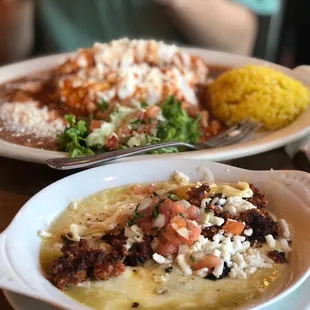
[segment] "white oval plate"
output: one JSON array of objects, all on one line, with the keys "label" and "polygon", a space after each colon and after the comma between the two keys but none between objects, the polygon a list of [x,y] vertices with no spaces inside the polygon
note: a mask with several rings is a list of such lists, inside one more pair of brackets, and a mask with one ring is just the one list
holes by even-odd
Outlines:
[{"label": "white oval plate", "polygon": [[291,226],[293,237],[293,250],[289,266],[292,274],[283,284],[273,298],[253,307],[253,309],[265,309],[291,293],[306,280],[310,273],[310,250],[309,246],[310,238],[310,174],[298,171],[249,171],[203,160],[175,159],[150,159],[114,164],[84,171],[70,176],[54,183],[41,191],[26,203],[24,207],[20,210],[10,225],[0,236],[0,288],[32,297],[66,309],[84,310],[90,309],[78,303],[54,287],[42,274],[39,261],[39,252],[41,241],[37,234],[38,230],[46,230],[53,219],[68,206],[71,201],[86,197],[103,189],[133,183],[141,183],[161,181],[169,179],[176,170],[181,171],[188,175],[192,181],[201,180],[203,174],[200,168],[206,167],[213,172],[216,181],[236,182],[241,180],[253,183],[266,193],[271,203],[269,209],[275,214],[287,220]]},{"label": "white oval plate", "polygon": [[[249,141],[231,146],[206,150],[194,151],[183,153],[181,157],[206,159],[216,161],[227,160],[251,155],[263,152],[280,147],[299,139],[310,133],[310,108],[297,118],[293,123],[282,129],[266,133],[253,138]],[[310,74],[305,70],[291,70],[284,67],[253,58],[246,57],[225,53],[195,48],[185,48],[190,52],[204,58],[208,64],[225,65],[223,66],[239,67],[248,64],[258,64],[268,66],[283,72],[301,81],[307,85],[310,85]],[[6,66],[0,68],[0,83],[2,83],[32,73],[51,69],[62,63],[70,54],[66,53],[34,59]],[[66,156],[66,153],[32,148],[10,143],[0,139],[0,156],[33,162],[41,163],[45,163],[47,159]],[[162,157],[177,156],[179,155],[156,155]],[[146,156],[139,156],[140,159]]]}]

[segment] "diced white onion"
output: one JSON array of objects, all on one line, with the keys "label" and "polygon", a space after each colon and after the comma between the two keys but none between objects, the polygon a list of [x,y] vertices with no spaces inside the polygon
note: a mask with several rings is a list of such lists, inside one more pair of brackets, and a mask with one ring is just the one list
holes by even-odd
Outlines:
[{"label": "diced white onion", "polygon": [[148,197],[148,198],[143,199],[139,206],[138,210],[141,211],[149,207],[150,207],[150,206],[152,203],[152,199]]},{"label": "diced white onion", "polygon": [[153,225],[151,226],[161,229],[165,224],[165,216],[164,214],[160,214],[154,221],[153,219]]},{"label": "diced white onion", "polygon": [[184,200],[180,200],[179,203],[181,203],[186,209],[190,207],[191,205],[188,201]]},{"label": "diced white onion", "polygon": [[178,228],[177,232],[179,235],[187,239],[189,239],[189,231],[184,227],[179,229]]}]

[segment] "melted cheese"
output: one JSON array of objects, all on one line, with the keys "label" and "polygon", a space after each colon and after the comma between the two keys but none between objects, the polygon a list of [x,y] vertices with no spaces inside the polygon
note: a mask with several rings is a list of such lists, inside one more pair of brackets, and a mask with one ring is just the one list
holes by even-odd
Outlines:
[{"label": "melted cheese", "polygon": [[229,183],[215,184],[211,185],[211,193],[215,194],[222,193],[224,197],[234,196],[238,196],[246,198],[249,198],[253,196],[253,193],[248,183],[244,182],[240,182],[236,183]]}]

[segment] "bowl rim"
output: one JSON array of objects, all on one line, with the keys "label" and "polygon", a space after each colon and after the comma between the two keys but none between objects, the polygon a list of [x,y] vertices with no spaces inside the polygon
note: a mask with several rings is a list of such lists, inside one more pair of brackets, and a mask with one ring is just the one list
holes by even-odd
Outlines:
[{"label": "bowl rim", "polygon": [[[212,169],[220,169],[224,171],[236,173],[250,173],[251,178],[255,175],[264,178],[283,178],[282,183],[290,181],[297,183],[308,193],[307,200],[308,210],[310,215],[310,174],[300,171],[281,170],[277,171],[253,171],[234,167],[222,164],[211,162],[204,160],[180,159],[176,159],[172,165],[170,159],[158,159],[150,158],[142,160],[135,160],[131,162],[117,163],[106,166],[97,167],[74,174],[61,179],[47,186],[35,195],[21,208],[7,228],[0,235],[0,259],[3,254],[3,248],[4,240],[10,237],[16,228],[18,221],[21,221],[25,212],[29,209],[35,209],[34,203],[38,197],[43,196],[53,189],[58,184],[68,184],[75,179],[85,180],[85,177],[95,174],[99,175],[103,171],[107,169],[117,169],[121,170],[127,166],[138,166],[142,163],[150,165],[165,163],[170,165],[174,171],[173,167],[178,164],[189,164],[190,162],[194,165],[205,166],[212,171]],[[50,298],[46,296],[39,295],[30,289],[24,289],[19,278],[16,284],[18,287],[14,289],[12,285],[8,285],[8,281],[5,281],[0,269],[0,288],[23,294],[41,300],[58,307],[62,307],[65,309],[69,306],[82,310],[90,308],[77,302],[64,294],[68,301],[68,305]],[[298,280],[275,296],[251,308],[256,310],[261,309],[275,303],[289,294],[302,284],[310,276],[310,264],[308,268]],[[68,206],[63,206],[62,211]],[[55,288],[50,284],[51,289]],[[150,181],[151,176],[147,176]],[[87,194],[91,195],[92,193]]]}]

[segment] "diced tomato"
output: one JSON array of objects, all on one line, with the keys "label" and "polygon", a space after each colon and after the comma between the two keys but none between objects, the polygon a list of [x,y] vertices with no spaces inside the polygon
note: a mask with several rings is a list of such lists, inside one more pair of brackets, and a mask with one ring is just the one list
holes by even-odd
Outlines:
[{"label": "diced tomato", "polygon": [[148,220],[143,221],[139,223],[138,222],[137,220],[137,225],[141,228],[144,233],[150,233],[152,229],[152,220],[150,219]]},{"label": "diced tomato", "polygon": [[118,131],[119,134],[129,135],[131,133],[131,129],[129,128],[127,124],[125,124],[121,126]]},{"label": "diced tomato", "polygon": [[180,237],[178,237],[182,244],[184,244],[189,245],[189,246],[194,244],[195,240],[191,240],[190,238],[188,239],[180,235],[178,236]]},{"label": "diced tomato", "polygon": [[193,205],[189,207],[186,211],[187,214],[189,219],[192,220],[199,221],[200,219],[200,209],[195,206],[193,206]]},{"label": "diced tomato", "polygon": [[170,218],[172,214],[172,207],[173,203],[170,199],[166,199],[159,207],[159,211],[161,214],[165,214],[165,215]]},{"label": "diced tomato", "polygon": [[191,267],[194,270],[198,270],[203,268],[207,268],[210,269],[218,267],[221,263],[222,262],[220,258],[214,255],[207,255],[207,256],[200,260],[192,264]]},{"label": "diced tomato", "polygon": [[173,202],[172,200],[168,199],[167,199],[160,205],[159,210],[159,212],[166,215],[169,219],[170,218],[181,213],[184,213],[185,209],[183,205],[181,203],[177,202]]},{"label": "diced tomato", "polygon": [[145,189],[139,185],[134,185],[132,188],[132,189],[134,193],[134,194],[139,195],[144,195],[145,193]]},{"label": "diced tomato", "polygon": [[156,185],[153,183],[151,184],[149,184],[148,187],[148,192],[149,194],[153,194],[157,189]]},{"label": "diced tomato", "polygon": [[166,240],[166,243],[170,243],[174,245],[179,246],[182,242],[176,232],[177,231],[169,232],[171,231],[167,231],[163,234],[162,238]]},{"label": "diced tomato", "polygon": [[188,245],[192,245],[196,240],[198,240],[200,233],[201,235],[201,230],[200,226],[196,225],[189,220],[186,220],[186,227],[189,232],[189,234],[188,238],[186,238],[180,235],[179,238],[182,242],[183,243]]},{"label": "diced tomato", "polygon": [[165,228],[165,231],[170,232],[175,232],[175,230],[170,222],[169,222]]},{"label": "diced tomato", "polygon": [[145,113],[142,111],[138,111],[137,116],[138,119],[143,120],[145,116]]},{"label": "diced tomato", "polygon": [[170,243],[164,243],[160,242],[156,249],[156,252],[164,256],[173,255],[171,254],[176,254],[178,251],[178,246],[175,245]]},{"label": "diced tomato", "polygon": [[186,227],[186,223],[185,218],[184,220],[181,216],[177,215],[179,216],[175,216],[171,219],[170,223],[171,221],[171,224],[175,224],[179,227],[178,228]]},{"label": "diced tomato", "polygon": [[199,237],[201,233],[201,227],[197,225],[196,225],[190,221],[188,221],[187,224],[187,228],[189,231],[189,238],[190,240],[194,240],[194,241],[198,240]]},{"label": "diced tomato", "polygon": [[174,202],[172,208],[172,213],[175,215],[183,214],[185,211],[185,207],[179,202]]},{"label": "diced tomato", "polygon": [[231,233],[235,235],[240,235],[243,231],[246,225],[241,222],[236,221],[229,219],[228,219],[222,228],[226,231]]},{"label": "diced tomato", "polygon": [[92,132],[93,130],[101,128],[101,126],[103,122],[104,121],[98,120],[91,120],[89,128]]},{"label": "diced tomato", "polygon": [[106,145],[104,146],[110,150],[117,150],[119,147],[119,141],[117,136],[113,135],[111,135],[107,140],[105,144]]},{"label": "diced tomato", "polygon": [[148,186],[142,187],[139,185],[134,185],[132,188],[134,194],[139,195],[143,195],[141,196],[153,194],[156,190],[157,188],[155,184],[149,184]]},{"label": "diced tomato", "polygon": [[150,118],[156,118],[158,115],[160,111],[160,107],[157,106],[157,105],[153,105],[149,107],[148,107],[146,111],[145,112],[146,116]]}]

